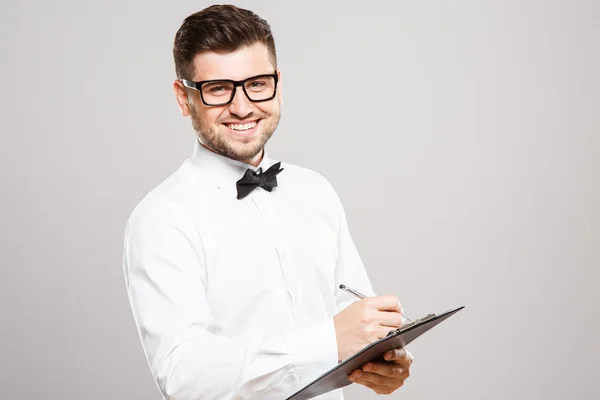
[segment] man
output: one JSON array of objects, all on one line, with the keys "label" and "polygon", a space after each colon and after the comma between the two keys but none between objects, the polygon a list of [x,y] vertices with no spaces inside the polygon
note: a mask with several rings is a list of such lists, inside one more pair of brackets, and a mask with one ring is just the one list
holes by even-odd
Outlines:
[{"label": "man", "polygon": [[[397,296],[374,296],[369,279],[350,236],[341,202],[325,178],[313,171],[271,159],[264,147],[278,125],[282,100],[282,77],[278,69],[274,41],[268,23],[251,12],[231,6],[213,6],[187,17],[175,37],[174,52],[177,80],[172,84],[181,115],[190,117],[197,136],[193,156],[138,204],[127,223],[124,253],[124,269],[129,298],[149,366],[165,399],[214,399],[285,398],[355,352],[401,325],[402,313]],[[381,393],[392,393],[408,378],[412,356],[400,349],[388,353],[387,362],[369,363],[347,378]],[[361,301],[338,288],[341,283],[371,296]],[[341,389],[317,397],[321,399],[343,399]]]}]

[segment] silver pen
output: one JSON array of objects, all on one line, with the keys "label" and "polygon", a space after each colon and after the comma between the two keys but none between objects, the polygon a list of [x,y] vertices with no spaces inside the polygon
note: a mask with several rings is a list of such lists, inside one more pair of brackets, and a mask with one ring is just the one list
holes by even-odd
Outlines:
[{"label": "silver pen", "polygon": [[341,289],[352,294],[357,297],[361,299],[367,298],[366,297],[366,296],[357,291],[346,286],[342,284],[340,284],[339,287]]},{"label": "silver pen", "polygon": [[[347,292],[352,294],[357,297],[357,298],[362,299],[366,298],[366,296],[355,290],[343,284],[341,284],[340,283],[339,288]],[[402,314],[402,318],[404,318],[407,322],[411,322],[411,319],[410,319]]]}]

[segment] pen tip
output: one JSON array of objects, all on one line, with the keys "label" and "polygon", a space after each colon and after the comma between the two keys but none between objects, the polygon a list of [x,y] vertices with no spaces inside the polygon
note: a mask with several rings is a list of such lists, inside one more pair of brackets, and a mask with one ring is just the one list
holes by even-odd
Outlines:
[{"label": "pen tip", "polygon": [[345,285],[341,284],[339,286],[340,289],[345,289]]}]

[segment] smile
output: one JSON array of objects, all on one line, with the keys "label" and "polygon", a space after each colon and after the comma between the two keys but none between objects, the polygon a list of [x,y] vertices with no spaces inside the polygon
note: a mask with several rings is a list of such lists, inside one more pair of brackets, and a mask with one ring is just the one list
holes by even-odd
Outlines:
[{"label": "smile", "polygon": [[225,124],[231,129],[237,131],[247,131],[252,129],[257,126],[258,121],[252,121],[247,123],[241,124]]},{"label": "smile", "polygon": [[255,120],[242,123],[224,123],[232,134],[239,137],[249,137],[254,135],[258,131],[259,127],[260,119],[259,120]]}]

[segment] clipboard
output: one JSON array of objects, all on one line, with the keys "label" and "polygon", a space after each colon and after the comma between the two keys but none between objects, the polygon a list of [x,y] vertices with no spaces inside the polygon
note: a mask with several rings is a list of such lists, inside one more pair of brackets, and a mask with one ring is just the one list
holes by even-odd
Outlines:
[{"label": "clipboard", "polygon": [[302,400],[309,399],[336,389],[347,386],[353,383],[347,378],[354,370],[359,369],[366,363],[372,361],[383,361],[383,354],[388,351],[397,348],[403,348],[411,342],[440,323],[464,308],[466,306],[462,306],[439,314],[431,314],[389,332],[387,336],[368,345],[361,350],[335,366],[289,397],[285,400]]}]

